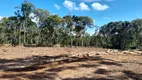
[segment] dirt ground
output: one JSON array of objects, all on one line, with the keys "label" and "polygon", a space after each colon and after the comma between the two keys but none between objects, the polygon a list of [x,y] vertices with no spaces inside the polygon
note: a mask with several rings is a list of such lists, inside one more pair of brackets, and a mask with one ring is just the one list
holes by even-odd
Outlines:
[{"label": "dirt ground", "polygon": [[93,48],[59,48],[39,47],[0,47],[0,80],[142,80],[142,56],[140,55],[116,54],[109,54],[107,53],[107,49]]}]

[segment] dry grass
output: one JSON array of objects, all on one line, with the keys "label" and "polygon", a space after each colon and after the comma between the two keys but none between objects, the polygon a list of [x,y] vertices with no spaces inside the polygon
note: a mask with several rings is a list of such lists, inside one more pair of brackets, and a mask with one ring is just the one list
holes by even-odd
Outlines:
[{"label": "dry grass", "polygon": [[0,80],[127,80],[131,79],[132,80],[142,80],[142,56],[132,55],[114,55],[104,54],[108,51],[104,49],[94,48],[57,48],[37,47],[33,47],[35,48],[29,47],[0,47]]}]

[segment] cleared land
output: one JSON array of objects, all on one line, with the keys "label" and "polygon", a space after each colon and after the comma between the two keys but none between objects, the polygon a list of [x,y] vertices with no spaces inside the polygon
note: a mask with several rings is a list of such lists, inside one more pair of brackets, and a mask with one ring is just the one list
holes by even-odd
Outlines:
[{"label": "cleared land", "polygon": [[111,50],[96,48],[59,48],[39,47],[2,47],[4,46],[0,47],[0,80],[142,80],[142,57],[141,55],[142,51],[138,50],[132,51],[123,51]]}]

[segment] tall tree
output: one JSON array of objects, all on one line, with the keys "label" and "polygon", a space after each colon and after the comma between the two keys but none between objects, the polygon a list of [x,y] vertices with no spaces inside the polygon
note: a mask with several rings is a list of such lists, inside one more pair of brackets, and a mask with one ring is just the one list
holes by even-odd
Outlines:
[{"label": "tall tree", "polygon": [[35,16],[33,17],[36,19],[38,27],[39,26],[40,26],[44,25],[44,21],[50,16],[50,12],[46,10],[39,8],[38,8],[33,11],[33,12]]},{"label": "tall tree", "polygon": [[93,19],[90,18],[86,16],[74,16],[72,17],[74,22],[75,28],[75,30],[77,34],[76,34],[79,39],[80,37],[80,40],[82,35],[82,43],[81,45],[84,46],[83,39],[85,32],[87,29],[87,27],[93,27],[94,26],[93,23]]},{"label": "tall tree", "polygon": [[[57,44],[59,39],[58,39],[58,30],[59,30],[60,24],[61,23],[61,18],[58,15],[52,15],[50,16],[45,20],[44,25],[41,27],[42,28],[42,34],[44,35],[44,37],[48,38],[50,42],[47,42],[47,43],[50,43],[51,45]],[[47,33],[45,34],[45,33]],[[47,35],[47,34],[49,34]],[[52,44],[51,43],[52,43]]]},{"label": "tall tree", "polygon": [[71,48],[73,44],[72,37],[73,33],[72,35],[73,27],[73,21],[71,16],[69,15],[64,16],[63,18],[65,21],[66,26],[69,30],[70,42],[70,46]]},{"label": "tall tree", "polygon": [[38,33],[39,35],[38,40],[38,44],[41,44],[42,37],[41,34],[41,29],[43,28],[39,28],[44,26],[46,22],[44,21],[50,16],[50,12],[46,10],[39,8],[38,8],[34,10],[33,13],[34,16],[33,17],[36,21],[36,23],[38,27]]},{"label": "tall tree", "polygon": [[23,27],[24,33],[24,46],[26,43],[26,30],[28,25],[28,21],[32,20],[29,18],[29,16],[33,11],[35,9],[33,4],[27,1],[28,0],[23,0],[25,1],[22,3],[20,7],[15,7],[18,9],[16,13],[17,17],[19,17],[20,21],[21,19],[23,23],[22,22],[23,26],[22,24]]}]

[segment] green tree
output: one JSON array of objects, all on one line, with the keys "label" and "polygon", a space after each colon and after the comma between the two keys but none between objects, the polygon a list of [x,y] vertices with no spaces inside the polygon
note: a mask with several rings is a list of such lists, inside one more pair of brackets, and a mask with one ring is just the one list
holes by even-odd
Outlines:
[{"label": "green tree", "polygon": [[73,43],[72,36],[73,38],[72,34],[73,36],[72,32],[73,34],[73,21],[71,16],[69,15],[67,15],[62,18],[65,20],[66,28],[69,29],[70,42],[70,47],[72,47]]},{"label": "green tree", "polygon": [[41,33],[41,29],[43,29],[39,27],[45,26],[45,20],[50,16],[50,12],[46,10],[39,8],[35,9],[33,12],[34,16],[33,17],[36,21],[36,23],[39,28],[37,30],[39,36],[38,37],[38,42],[37,40],[39,46],[40,43],[41,45],[42,38]]},{"label": "green tree", "polygon": [[[28,26],[28,22],[32,20],[29,18],[29,16],[33,11],[35,9],[33,4],[29,2],[26,0],[24,0],[24,1],[21,5],[20,7],[15,7],[18,9],[16,13],[15,11],[15,13],[17,16],[20,22],[21,20],[22,24],[21,23],[20,27],[24,29],[22,29],[24,32],[23,31],[24,35],[24,46],[26,43],[26,31]],[[21,27],[21,26],[22,26],[23,27]],[[20,31],[20,33],[21,33],[21,32]]]},{"label": "green tree", "polygon": [[[93,23],[93,19],[90,18],[86,16],[74,16],[72,17],[74,22],[75,27],[74,31],[75,30],[77,38],[77,42],[81,41],[80,40],[82,41],[82,44],[81,44],[83,48],[84,45],[83,40],[84,34],[87,29],[87,27],[93,27],[94,26]],[[81,36],[82,38],[82,40],[81,40]],[[78,44],[78,43],[77,43],[77,44]]]},{"label": "green tree", "polygon": [[[58,37],[59,33],[58,35],[59,32],[58,31],[60,26],[61,20],[61,18],[57,15],[52,15],[48,17],[44,22],[43,26],[41,28],[42,30],[41,31],[42,37],[44,37],[43,41],[44,39],[43,43],[44,42],[48,44],[48,42],[51,46],[55,44],[58,44],[59,38]],[[44,40],[49,39],[46,41]]]}]

